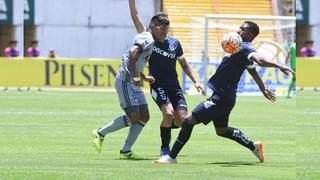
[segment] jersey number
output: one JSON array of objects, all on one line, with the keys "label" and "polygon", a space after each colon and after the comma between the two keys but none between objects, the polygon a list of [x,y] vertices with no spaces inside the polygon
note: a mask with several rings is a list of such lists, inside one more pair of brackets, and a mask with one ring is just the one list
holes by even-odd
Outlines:
[{"label": "jersey number", "polygon": [[160,96],[162,100],[166,100],[166,96],[164,91],[163,88],[159,87],[158,90]]}]

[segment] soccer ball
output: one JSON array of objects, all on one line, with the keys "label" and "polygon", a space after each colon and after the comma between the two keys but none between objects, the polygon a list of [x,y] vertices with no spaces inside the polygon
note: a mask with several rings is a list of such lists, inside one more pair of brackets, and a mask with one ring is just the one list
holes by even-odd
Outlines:
[{"label": "soccer ball", "polygon": [[242,40],[241,36],[236,33],[230,32],[232,33],[229,33],[225,34],[221,43],[221,45],[224,51],[231,54],[237,53],[240,49],[242,44]]}]

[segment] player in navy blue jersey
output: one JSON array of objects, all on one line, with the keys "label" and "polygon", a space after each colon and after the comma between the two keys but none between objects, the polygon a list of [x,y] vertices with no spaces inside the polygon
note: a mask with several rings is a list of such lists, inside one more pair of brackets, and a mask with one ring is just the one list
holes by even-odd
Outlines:
[{"label": "player in navy blue jersey", "polygon": [[241,76],[246,68],[250,74],[258,85],[261,91],[266,98],[273,102],[276,100],[275,95],[265,87],[260,77],[255,69],[255,64],[266,67],[274,67],[279,69],[287,75],[289,72],[294,73],[292,70],[285,66],[268,60],[259,54],[251,44],[253,40],[259,33],[259,26],[255,23],[250,21],[246,21],[239,27],[238,34],[242,37],[243,41],[240,51],[232,55],[228,54],[224,57],[221,63],[213,76],[209,80],[208,87],[213,90],[212,96],[194,108],[191,115],[189,115],[184,119],[183,124],[177,139],[174,144],[169,155],[164,156],[157,160],[153,161],[154,163],[167,164],[172,164],[177,162],[176,157],[187,142],[191,135],[194,125],[201,123],[206,125],[212,121],[214,125],[217,135],[230,139],[237,142],[248,149],[253,152],[260,162],[264,162],[263,150],[262,149],[262,142],[253,142],[238,129],[229,126],[229,115],[235,104],[236,98],[237,86]]},{"label": "player in navy blue jersey", "polygon": [[[167,14],[163,13],[157,13],[163,16],[160,18],[168,23],[162,26],[162,35],[160,39],[155,41],[152,54],[149,61],[149,74],[155,78],[155,82],[151,86],[150,91],[154,101],[155,101],[162,113],[163,118],[160,127],[161,142],[162,142],[160,153],[162,155],[166,155],[170,153],[170,149],[169,146],[171,138],[171,129],[174,128],[180,127],[184,118],[187,114],[187,104],[178,81],[178,77],[176,67],[177,59],[186,74],[192,81],[196,89],[204,94],[203,88],[196,80],[183,54],[183,50],[179,41],[172,37],[167,35],[169,28],[169,20]],[[138,33],[142,32],[145,28],[138,15],[134,0],[129,0],[131,16]]]},{"label": "player in navy blue jersey", "polygon": [[151,76],[147,76],[143,74],[143,70],[152,53],[152,49],[154,42],[162,37],[162,26],[165,21],[161,20],[161,16],[156,15],[151,18],[149,28],[150,29],[137,34],[129,43],[122,56],[122,63],[115,79],[115,86],[120,105],[124,112],[124,114],[116,118],[111,122],[104,126],[98,129],[92,130],[93,144],[97,152],[101,152],[103,143],[106,139],[107,135],[124,128],[130,126],[126,140],[120,152],[120,159],[140,159],[140,157],[132,151],[132,147],[149,119],[149,111],[147,102],[144,94],[141,88],[140,89],[142,79],[150,83],[154,83],[154,78]]}]

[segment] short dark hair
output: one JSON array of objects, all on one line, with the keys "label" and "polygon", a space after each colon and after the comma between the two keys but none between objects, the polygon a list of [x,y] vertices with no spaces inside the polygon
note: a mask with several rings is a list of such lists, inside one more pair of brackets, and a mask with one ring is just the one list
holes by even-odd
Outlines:
[{"label": "short dark hair", "polygon": [[248,24],[249,26],[249,31],[254,35],[254,39],[258,34],[259,36],[259,26],[255,23],[251,21],[245,21],[244,23]]},{"label": "short dark hair", "polygon": [[153,21],[157,21],[161,24],[164,24],[169,25],[170,22],[169,21],[168,14],[164,12],[159,12],[155,14],[151,19],[151,23],[155,22]]},{"label": "short dark hair", "polygon": [[10,43],[8,44],[17,44],[17,40],[12,40],[8,42]]},{"label": "short dark hair", "polygon": [[31,42],[31,46],[33,44],[38,44],[38,41],[36,40],[32,40]]},{"label": "short dark hair", "polygon": [[305,44],[313,44],[315,42],[312,40],[307,40],[306,39]]}]

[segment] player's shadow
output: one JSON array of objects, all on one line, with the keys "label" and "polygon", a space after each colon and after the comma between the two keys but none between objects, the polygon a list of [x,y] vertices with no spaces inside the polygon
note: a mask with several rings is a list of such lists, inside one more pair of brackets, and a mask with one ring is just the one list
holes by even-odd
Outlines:
[{"label": "player's shadow", "polygon": [[156,159],[158,158],[142,158],[128,159],[120,159],[118,158],[113,160],[126,161],[151,161]]},{"label": "player's shadow", "polygon": [[256,162],[212,162],[210,163],[206,163],[208,164],[219,165],[223,167],[231,167],[246,166],[251,166],[260,164],[262,163]]},{"label": "player's shadow", "polygon": [[[159,159],[159,156],[147,156],[145,157],[133,159],[120,159],[118,158],[113,160],[119,160],[122,161],[120,160],[125,161],[150,161],[151,159],[151,161]],[[189,155],[187,155],[181,155],[178,157],[185,157]]]}]

